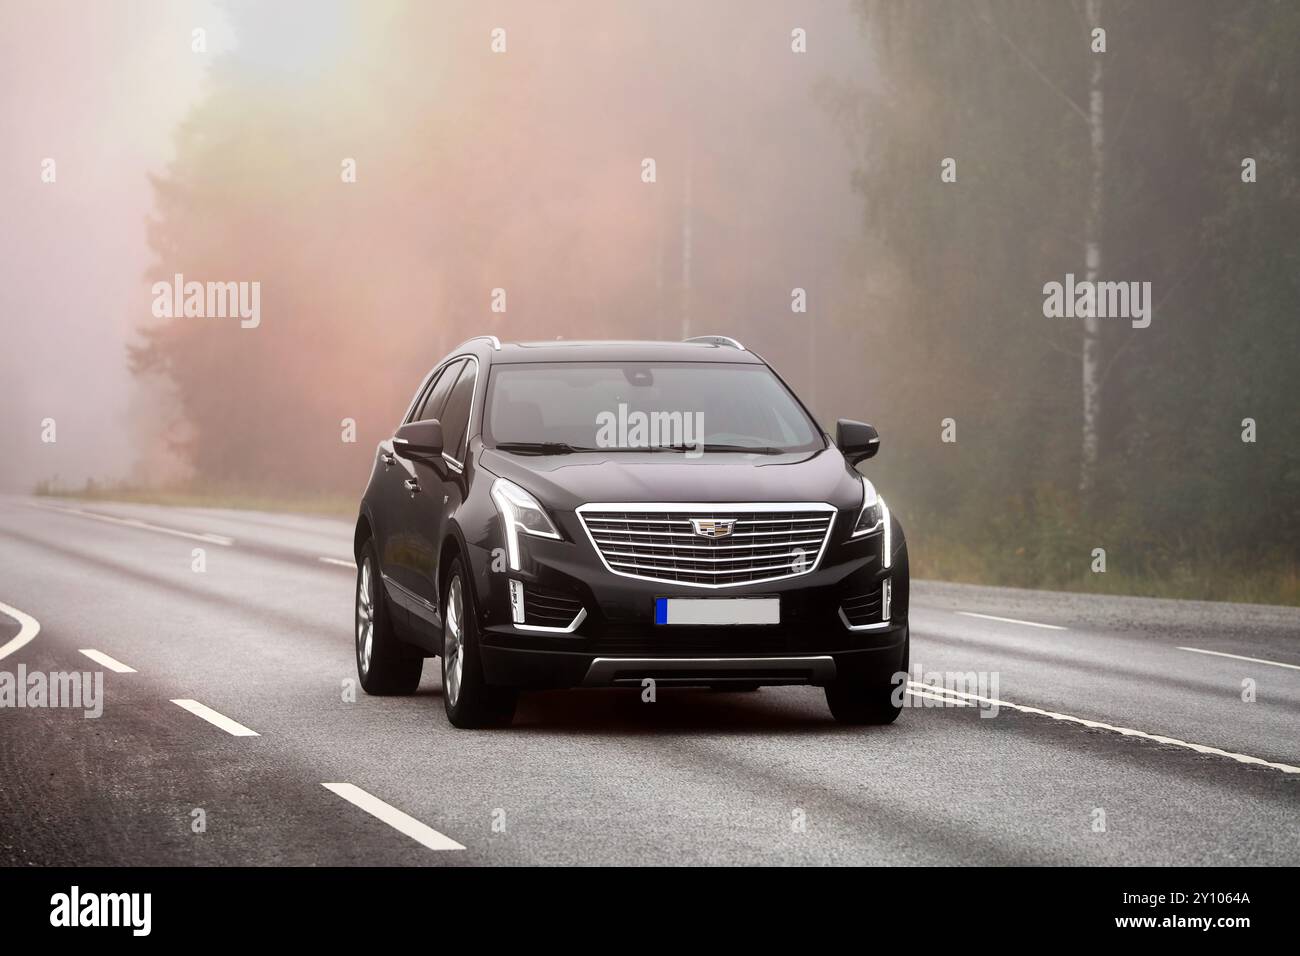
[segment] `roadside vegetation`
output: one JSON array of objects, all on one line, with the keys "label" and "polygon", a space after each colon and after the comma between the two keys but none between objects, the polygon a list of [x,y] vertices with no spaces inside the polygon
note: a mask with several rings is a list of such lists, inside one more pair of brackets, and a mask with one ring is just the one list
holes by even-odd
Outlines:
[{"label": "roadside vegetation", "polygon": [[183,485],[154,489],[126,483],[102,483],[90,481],[80,486],[62,486],[46,480],[38,484],[33,492],[38,496],[94,501],[109,501],[182,507],[221,508],[307,514],[352,519],[357,514],[358,496],[329,492],[295,497],[272,491],[251,489],[205,487],[201,485]]}]

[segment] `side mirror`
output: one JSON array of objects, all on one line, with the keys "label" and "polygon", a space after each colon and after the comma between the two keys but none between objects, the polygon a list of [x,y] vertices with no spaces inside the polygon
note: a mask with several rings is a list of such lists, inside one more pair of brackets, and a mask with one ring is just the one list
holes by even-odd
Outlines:
[{"label": "side mirror", "polygon": [[850,463],[854,465],[875,455],[879,449],[880,439],[877,430],[870,424],[849,420],[841,419],[836,422],[836,444]]},{"label": "side mirror", "polygon": [[399,427],[392,440],[394,453],[405,458],[434,457],[441,455],[444,445],[442,426],[437,420],[428,420],[407,423]]}]

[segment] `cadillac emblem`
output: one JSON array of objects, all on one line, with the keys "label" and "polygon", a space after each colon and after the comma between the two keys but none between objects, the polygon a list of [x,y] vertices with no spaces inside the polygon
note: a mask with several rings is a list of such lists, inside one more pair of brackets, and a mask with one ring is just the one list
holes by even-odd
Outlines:
[{"label": "cadillac emblem", "polygon": [[722,538],[731,535],[736,519],[732,518],[718,519],[694,519],[690,519],[695,534],[708,538]]}]

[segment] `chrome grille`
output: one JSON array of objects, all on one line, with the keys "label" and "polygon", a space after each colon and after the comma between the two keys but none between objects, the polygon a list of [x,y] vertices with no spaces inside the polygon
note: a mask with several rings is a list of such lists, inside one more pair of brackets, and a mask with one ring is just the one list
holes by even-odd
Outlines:
[{"label": "chrome grille", "polygon": [[[608,569],[620,575],[700,587],[728,587],[780,579],[811,572],[817,565],[828,538],[835,511],[829,504],[786,504],[689,505],[589,504],[576,509],[591,541]],[[696,532],[692,521],[734,521],[729,534],[710,538]]]}]

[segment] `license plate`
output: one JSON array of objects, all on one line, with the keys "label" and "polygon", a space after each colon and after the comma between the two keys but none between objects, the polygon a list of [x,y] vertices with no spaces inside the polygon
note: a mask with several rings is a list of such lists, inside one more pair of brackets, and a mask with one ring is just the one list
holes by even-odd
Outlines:
[{"label": "license plate", "polygon": [[780,598],[760,598],[700,599],[657,597],[655,601],[655,623],[671,625],[763,625],[780,623]]}]

